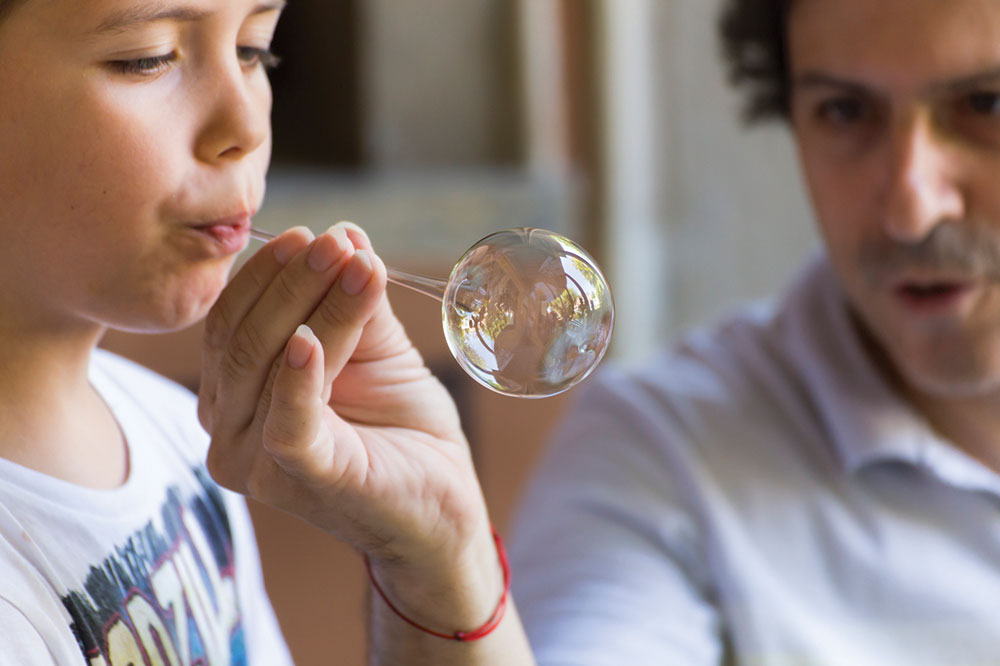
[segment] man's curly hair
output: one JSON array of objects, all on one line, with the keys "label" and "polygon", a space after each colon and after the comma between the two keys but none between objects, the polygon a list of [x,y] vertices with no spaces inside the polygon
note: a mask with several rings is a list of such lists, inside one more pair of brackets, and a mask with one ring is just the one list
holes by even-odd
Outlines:
[{"label": "man's curly hair", "polygon": [[720,18],[719,27],[729,81],[746,92],[747,96],[744,114],[745,120],[752,121],[776,118],[787,120],[789,116],[790,92],[786,31],[788,14],[793,0],[726,0]]},{"label": "man's curly hair", "polygon": [[0,21],[2,21],[10,12],[14,7],[21,0],[0,0]]}]

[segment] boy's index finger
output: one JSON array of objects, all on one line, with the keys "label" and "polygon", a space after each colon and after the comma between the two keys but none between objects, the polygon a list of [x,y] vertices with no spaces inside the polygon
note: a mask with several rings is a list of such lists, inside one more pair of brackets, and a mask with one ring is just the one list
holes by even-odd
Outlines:
[{"label": "boy's index finger", "polygon": [[202,373],[199,391],[199,416],[205,429],[211,431],[213,427],[212,413],[215,406],[219,375],[219,365],[232,335],[274,279],[288,262],[312,242],[314,235],[307,228],[297,227],[287,231],[268,243],[249,259],[231,280],[211,309],[205,321],[202,356]]},{"label": "boy's index finger", "polygon": [[235,329],[244,318],[278,274],[290,260],[309,245],[314,239],[313,233],[305,227],[296,227],[283,233],[265,245],[247,261],[234,276],[209,313],[206,322],[205,342],[208,349],[222,349]]}]

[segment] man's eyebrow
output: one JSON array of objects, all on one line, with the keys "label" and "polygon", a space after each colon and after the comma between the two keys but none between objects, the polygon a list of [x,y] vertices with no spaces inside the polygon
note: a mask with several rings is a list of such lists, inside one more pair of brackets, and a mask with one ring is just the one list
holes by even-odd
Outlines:
[{"label": "man's eyebrow", "polygon": [[[1000,65],[970,74],[931,82],[923,87],[924,94],[963,92],[983,85],[1000,83]],[[791,83],[793,92],[801,89],[820,88],[837,88],[855,94],[873,94],[873,89],[859,82],[815,71],[807,71],[802,74],[793,78]]]},{"label": "man's eyebrow", "polygon": [[976,88],[985,84],[996,84],[1000,79],[1000,65],[974,74],[938,83],[932,84],[929,88],[933,91],[960,92]]},{"label": "man's eyebrow", "polygon": [[793,92],[804,89],[817,88],[837,88],[855,94],[871,94],[870,88],[858,82],[819,72],[811,71],[808,71],[795,77],[791,82]]},{"label": "man's eyebrow", "polygon": [[[138,25],[159,21],[167,20],[183,22],[195,21],[205,18],[211,12],[194,7],[156,2],[147,4],[129,7],[108,16],[94,29],[93,34],[100,34],[121,32]],[[250,15],[283,10],[288,0],[268,0],[255,6]]]}]

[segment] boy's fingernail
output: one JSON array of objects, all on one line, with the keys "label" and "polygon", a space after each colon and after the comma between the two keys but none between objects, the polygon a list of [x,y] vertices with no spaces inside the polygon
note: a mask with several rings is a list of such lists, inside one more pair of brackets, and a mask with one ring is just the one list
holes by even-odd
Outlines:
[{"label": "boy's fingernail", "polygon": [[361,293],[372,277],[372,260],[367,251],[363,250],[357,250],[344,270],[340,283],[343,291],[350,295],[357,295]]},{"label": "boy's fingernail", "polygon": [[356,224],[350,221],[341,221],[339,224],[345,231],[350,233],[352,232],[358,234],[368,240],[368,235],[363,228]]},{"label": "boy's fingernail", "polygon": [[317,238],[309,252],[307,262],[310,268],[317,272],[321,273],[330,269],[343,254],[343,248],[334,235],[324,234]]},{"label": "boy's fingernail", "polygon": [[302,324],[297,329],[288,343],[287,360],[289,366],[295,369],[301,369],[305,367],[311,358],[315,344],[319,341],[311,330],[309,326]]}]

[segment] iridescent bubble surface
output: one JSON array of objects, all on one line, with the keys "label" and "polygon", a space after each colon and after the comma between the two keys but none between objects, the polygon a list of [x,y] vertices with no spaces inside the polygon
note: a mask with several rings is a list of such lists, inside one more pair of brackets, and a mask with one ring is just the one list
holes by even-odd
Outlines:
[{"label": "iridescent bubble surface", "polygon": [[560,394],[585,378],[603,357],[612,336],[614,312],[611,290],[592,258],[571,240],[544,229],[517,228],[491,234],[472,247],[454,267],[445,290],[442,312],[444,333],[451,352],[466,371],[484,386],[503,394],[529,399]]}]

